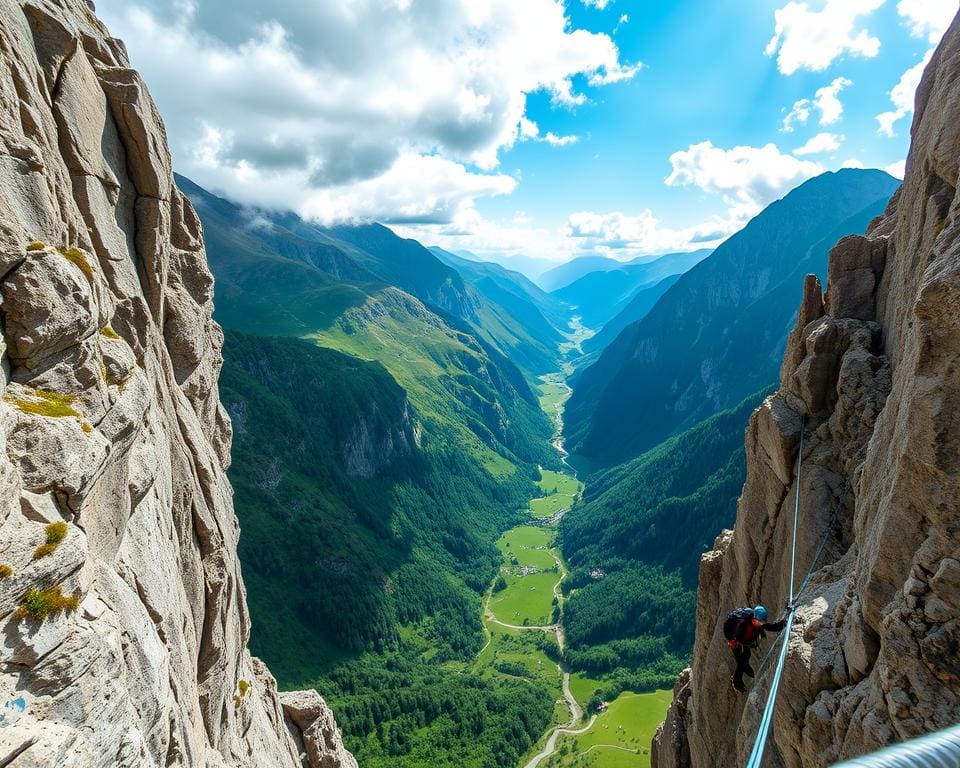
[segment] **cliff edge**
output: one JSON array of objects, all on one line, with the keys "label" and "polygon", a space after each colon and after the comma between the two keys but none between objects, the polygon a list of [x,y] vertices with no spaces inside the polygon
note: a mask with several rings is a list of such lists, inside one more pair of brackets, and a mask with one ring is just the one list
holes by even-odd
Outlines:
[{"label": "cliff edge", "polygon": [[[826,294],[815,277],[808,276],[798,321],[782,362],[780,389],[753,414],[746,435],[748,471],[734,531],[725,531],[701,562],[693,665],[678,679],[674,702],[653,743],[652,764],[657,768],[743,765],[751,748],[768,691],[772,664],[760,674],[748,697],[731,691],[732,659],[721,632],[723,617],[734,607],[762,602],[778,613],[787,600],[794,499],[799,491],[798,582],[810,571],[811,577],[799,600],[765,764],[773,766],[823,766],[956,723],[960,715],[960,419],[960,197],[957,192],[960,151],[960,20],[955,20],[926,69],[918,93],[905,181],[883,216],[872,223],[866,236],[845,237],[831,251]],[[795,471],[801,427],[805,429],[801,480],[796,488]]]},{"label": "cliff edge", "polygon": [[212,283],[197,215],[175,185],[162,120],[120,42],[111,37],[83,0],[0,0],[0,316],[2,323],[0,437],[0,766],[296,766],[353,768],[325,702],[313,691],[279,695],[268,669],[246,651],[249,622],[236,548],[239,533],[226,474],[232,430],[217,395],[223,333],[212,320]]}]

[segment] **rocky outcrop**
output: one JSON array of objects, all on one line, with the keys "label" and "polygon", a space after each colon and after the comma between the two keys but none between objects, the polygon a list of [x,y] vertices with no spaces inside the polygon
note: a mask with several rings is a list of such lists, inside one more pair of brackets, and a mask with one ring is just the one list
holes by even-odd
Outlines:
[{"label": "rocky outcrop", "polygon": [[[906,179],[883,216],[873,222],[866,237],[846,237],[832,249],[825,298],[818,280],[808,277],[796,331],[791,335],[781,372],[781,388],[753,414],[746,436],[748,471],[734,532],[726,532],[702,559],[693,664],[654,743],[655,768],[743,765],[753,742],[770,681],[770,670],[761,673],[748,697],[730,692],[731,659],[721,634],[722,618],[730,608],[759,601],[780,608],[787,601],[793,505],[799,492],[798,584],[809,571],[812,576],[799,596],[766,764],[808,768],[826,765],[955,723],[960,715],[960,484],[960,201],[957,190],[960,149],[960,21],[955,21],[928,66],[918,93]],[[801,429],[805,429],[800,484],[794,478]]]},{"label": "rocky outcrop", "polygon": [[236,548],[239,533],[225,471],[229,458],[231,427],[216,393],[223,333],[212,321],[212,287],[198,218],[174,184],[162,121],[138,74],[130,68],[122,43],[111,38],[83,0],[0,0],[0,304],[3,399],[0,416],[0,766],[354,766],[321,699],[288,716],[268,670],[245,650],[250,627]]}]

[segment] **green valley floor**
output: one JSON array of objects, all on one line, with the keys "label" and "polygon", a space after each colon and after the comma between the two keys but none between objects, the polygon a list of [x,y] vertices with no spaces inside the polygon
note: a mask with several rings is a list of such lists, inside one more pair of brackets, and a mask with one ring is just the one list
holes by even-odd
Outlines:
[{"label": "green valley floor", "polygon": [[[568,672],[559,660],[564,647],[562,620],[564,598],[561,586],[569,572],[556,543],[557,523],[583,492],[583,485],[573,473],[541,469],[538,486],[541,495],[530,500],[530,522],[505,532],[497,543],[505,561],[484,598],[483,619],[486,642],[475,661],[474,671],[481,675],[519,678],[548,687],[554,697],[553,723],[522,762],[520,768],[555,768],[577,766],[600,768],[649,767],[649,747],[654,731],[664,716],[672,694],[668,691],[641,694],[622,692],[603,713],[587,713],[588,704],[600,688],[600,683],[581,674]],[[542,407],[556,420],[558,431],[553,442],[563,456],[561,433],[563,405],[570,392],[561,373],[544,377],[540,389]]]}]

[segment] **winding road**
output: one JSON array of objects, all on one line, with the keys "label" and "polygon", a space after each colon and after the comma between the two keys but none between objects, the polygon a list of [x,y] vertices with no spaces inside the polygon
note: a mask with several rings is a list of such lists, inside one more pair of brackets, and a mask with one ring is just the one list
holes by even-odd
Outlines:
[{"label": "winding road", "polygon": [[[525,626],[510,624],[497,619],[490,607],[493,591],[493,582],[488,589],[483,602],[484,628],[487,640],[480,653],[484,652],[492,642],[492,635],[487,625],[494,624],[517,631],[537,631],[555,634],[561,657],[564,651],[565,639],[562,624],[564,601],[561,586],[569,574],[562,560],[557,553],[550,551],[551,555],[556,563],[560,576],[552,589],[559,606],[559,618],[557,624],[547,625]],[[583,710],[572,693],[570,686],[570,674],[561,663],[556,666],[562,677],[562,694],[570,712],[570,719],[566,724],[555,726],[549,734],[542,750],[527,762],[523,768],[536,768],[556,752],[558,739],[563,735],[579,735],[589,730],[596,720],[596,714],[585,724],[578,728],[584,715]],[[563,465],[575,478],[577,473],[567,460],[568,454],[564,446],[563,431],[563,407],[566,397],[555,405],[554,421],[556,430],[550,442],[557,452]],[[570,507],[559,510],[546,520],[540,520],[538,524],[552,526],[558,524]],[[557,382],[566,388],[568,397],[572,390],[561,376]],[[572,322],[571,327],[575,335],[582,332],[578,322]],[[579,349],[579,341],[573,344],[573,349]]]},{"label": "winding road", "polygon": [[[533,757],[523,768],[535,768],[542,762],[554,754],[559,737],[564,734],[577,735],[584,733],[594,724],[595,714],[586,725],[579,729],[575,728],[582,720],[583,710],[570,690],[570,673],[558,663],[557,668],[561,674],[563,697],[570,711],[570,720],[566,725],[555,727],[548,737],[543,750]],[[561,576],[553,586],[553,593],[559,603],[561,620],[551,625],[513,625],[497,619],[490,607],[493,584],[488,588],[484,601],[484,616],[487,622],[518,631],[540,631],[555,634],[558,648],[562,656],[565,640],[562,625],[562,615],[564,599],[561,589],[562,583],[568,577],[568,572],[561,558],[557,554],[550,552]],[[490,645],[492,638],[485,624],[484,628],[487,635],[487,641],[481,650],[481,654]]]},{"label": "winding road", "polygon": [[570,673],[558,665],[562,673],[562,682],[563,695],[570,709],[572,719],[564,726],[556,727],[548,738],[543,750],[529,760],[523,768],[535,768],[544,760],[553,755],[556,750],[557,741],[561,735],[579,735],[590,729],[596,719],[596,715],[592,716],[587,724],[579,729],[574,728],[582,719],[583,713],[582,709],[570,690]]}]

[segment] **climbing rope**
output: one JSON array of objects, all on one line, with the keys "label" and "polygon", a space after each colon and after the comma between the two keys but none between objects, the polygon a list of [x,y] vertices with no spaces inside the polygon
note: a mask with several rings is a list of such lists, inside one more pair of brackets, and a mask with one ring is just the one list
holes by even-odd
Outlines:
[{"label": "climbing rope", "polygon": [[[850,487],[848,480],[845,484],[843,492],[834,506],[830,520],[814,557],[801,585],[794,598],[798,602],[805,592],[813,575],[818,568],[820,559],[832,534]],[[774,652],[783,638],[785,633],[780,633],[770,646],[759,665],[755,680],[761,679]]]},{"label": "climbing rope", "polygon": [[790,580],[789,585],[789,612],[786,625],[782,633],[784,640],[781,646],[770,689],[755,741],[746,768],[760,768],[770,727],[772,723],[774,707],[789,645],[787,641],[791,632],[795,614],[793,610],[795,575],[797,534],[799,511],[800,485],[805,427],[805,421],[802,417],[799,448],[797,460],[795,505],[792,536]]}]

